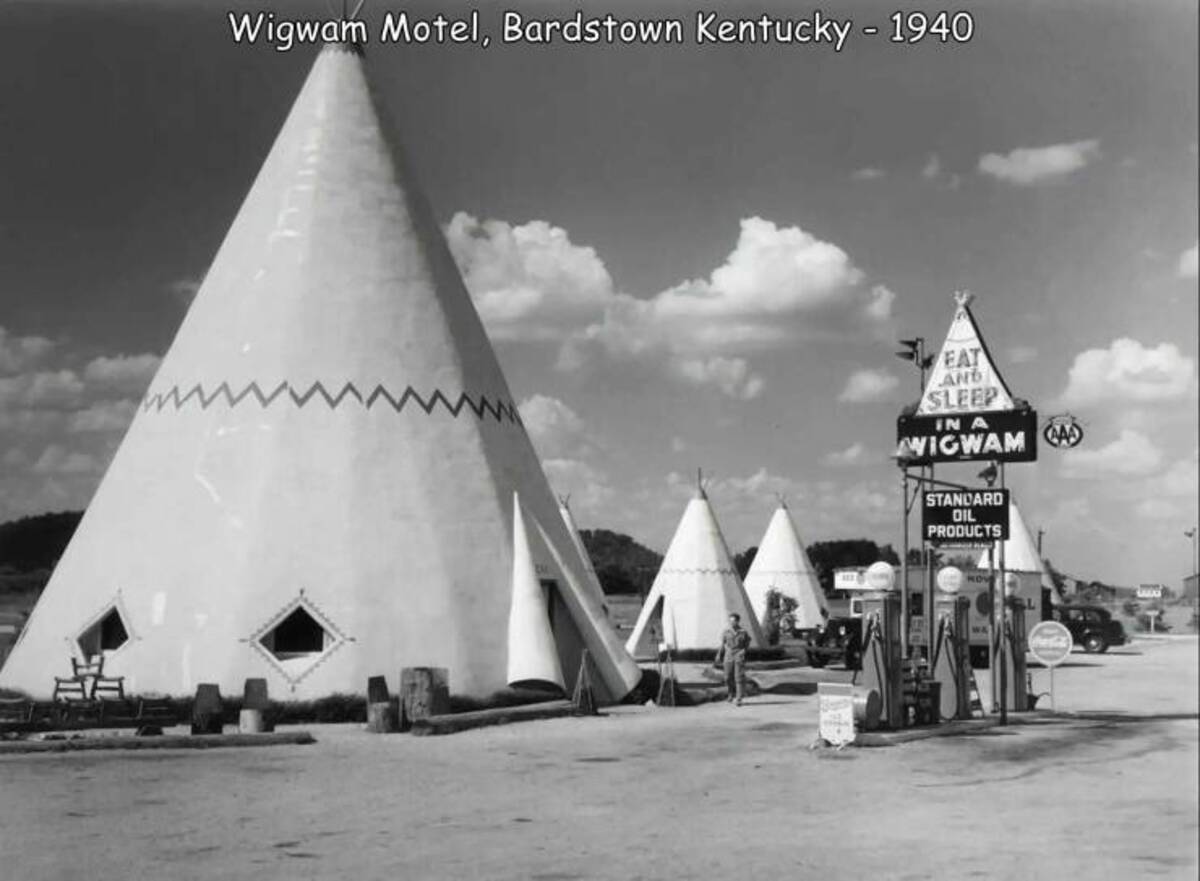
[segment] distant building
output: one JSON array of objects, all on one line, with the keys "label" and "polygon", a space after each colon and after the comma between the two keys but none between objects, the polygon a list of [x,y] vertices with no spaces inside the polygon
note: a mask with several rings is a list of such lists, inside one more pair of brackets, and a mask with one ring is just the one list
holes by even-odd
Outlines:
[{"label": "distant building", "polygon": [[1186,600],[1197,600],[1200,587],[1197,580],[1200,579],[1200,575],[1193,574],[1183,579],[1183,586],[1182,597]]}]

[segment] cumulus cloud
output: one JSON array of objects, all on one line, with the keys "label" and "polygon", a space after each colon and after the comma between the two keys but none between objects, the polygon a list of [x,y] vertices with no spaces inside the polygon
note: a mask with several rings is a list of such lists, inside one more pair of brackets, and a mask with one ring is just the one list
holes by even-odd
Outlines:
[{"label": "cumulus cloud", "polygon": [[83,399],[84,383],[73,370],[63,370],[39,371],[0,378],[0,410],[23,409],[63,410],[77,408]]},{"label": "cumulus cloud", "polygon": [[1196,369],[1193,359],[1182,354],[1174,344],[1166,343],[1150,348],[1133,339],[1119,338],[1106,349],[1089,349],[1077,355],[1068,374],[1067,386],[1061,397],[1063,405],[1077,407],[1114,402],[1150,403],[1182,399],[1195,391]]},{"label": "cumulus cloud", "polygon": [[546,460],[580,455],[591,446],[583,419],[566,404],[555,398],[542,395],[534,395],[519,404],[519,411],[524,425],[540,456]]},{"label": "cumulus cloud", "polygon": [[821,460],[822,464],[835,468],[860,466],[872,463],[875,458],[862,442],[855,442],[845,449],[828,453],[823,456]]},{"label": "cumulus cloud", "polygon": [[161,361],[158,356],[149,354],[121,355],[113,357],[98,357],[89,362],[84,368],[83,377],[91,386],[100,391],[121,395],[142,396],[148,387]]},{"label": "cumulus cloud", "polygon": [[886,172],[882,169],[877,167],[866,167],[855,170],[850,176],[851,180],[856,181],[871,181],[880,179],[886,176]]},{"label": "cumulus cloud", "polygon": [[494,338],[505,340],[560,340],[580,325],[599,318],[614,293],[612,278],[593,248],[572,244],[566,231],[539,219],[518,226],[497,220],[481,221],[467,213],[456,213],[446,228],[447,241],[484,322]]},{"label": "cumulus cloud", "polygon": [[716,357],[710,358],[680,358],[671,359],[671,370],[681,378],[697,385],[715,385],[728,396],[744,400],[748,400],[758,397],[764,389],[765,383],[761,376],[751,372],[748,363],[745,359]]},{"label": "cumulus cloud", "polygon": [[121,432],[129,426],[137,410],[137,404],[131,400],[119,400],[97,402],[70,415],[67,425],[67,430],[73,433]]},{"label": "cumulus cloud", "polygon": [[1140,432],[1130,429],[1124,429],[1117,439],[1100,448],[1094,449],[1077,448],[1066,452],[1061,472],[1064,477],[1076,479],[1099,478],[1117,476],[1146,476],[1157,470],[1162,463],[1163,453],[1150,439]]},{"label": "cumulus cloud", "polygon": [[53,348],[53,343],[48,339],[37,336],[15,336],[0,325],[0,376],[24,371],[40,362]]},{"label": "cumulus cloud", "polygon": [[765,383],[755,371],[748,356],[785,347],[801,339],[877,332],[890,320],[895,294],[883,285],[863,286],[864,275],[844,250],[797,227],[782,227],[756,216],[742,220],[736,245],[723,262],[706,277],[689,279],[649,297],[616,290],[606,268],[593,249],[573,244],[565,231],[540,220],[516,227],[500,221],[480,221],[460,212],[446,228],[451,247],[488,329],[497,339],[553,341],[559,343],[557,368],[573,372],[600,365],[648,369],[686,383],[714,387],[735,398],[749,399],[760,395]]},{"label": "cumulus cloud", "polygon": [[605,473],[592,464],[579,459],[558,458],[544,460],[543,467],[547,479],[555,492],[561,496],[570,496],[571,509],[580,523],[595,522],[599,511],[612,504],[618,497],[617,491],[611,486]]},{"label": "cumulus cloud", "polygon": [[1196,280],[1198,276],[1198,245],[1194,244],[1190,248],[1184,251],[1180,256],[1177,266],[1177,272],[1179,277],[1186,280]]},{"label": "cumulus cloud", "polygon": [[0,519],[86,505],[124,432],[135,415],[139,399],[160,361],[157,356],[146,354],[105,356],[88,359],[58,342],[32,337],[17,339],[2,334],[0,348],[0,418],[9,450],[0,473]]},{"label": "cumulus cloud", "polygon": [[1028,186],[1060,179],[1083,168],[1100,155],[1098,140],[1093,139],[1033,148],[1017,148],[1004,155],[993,153],[983,154],[978,163],[979,172],[1018,186]]},{"label": "cumulus cloud", "polygon": [[50,444],[31,468],[34,473],[44,475],[65,475],[98,474],[101,469],[101,465],[96,456],[86,453],[68,450],[60,445]]},{"label": "cumulus cloud", "polygon": [[922,177],[928,180],[934,180],[940,175],[941,169],[940,157],[936,154],[931,154],[921,172]]},{"label": "cumulus cloud", "polygon": [[899,379],[888,371],[877,369],[861,369],[853,372],[848,378],[846,384],[838,398],[839,401],[853,403],[865,403],[886,400],[899,384]]},{"label": "cumulus cloud", "polygon": [[1178,460],[1171,464],[1165,471],[1148,482],[1145,490],[1154,495],[1195,499],[1200,491],[1200,468],[1195,451],[1191,457]]}]

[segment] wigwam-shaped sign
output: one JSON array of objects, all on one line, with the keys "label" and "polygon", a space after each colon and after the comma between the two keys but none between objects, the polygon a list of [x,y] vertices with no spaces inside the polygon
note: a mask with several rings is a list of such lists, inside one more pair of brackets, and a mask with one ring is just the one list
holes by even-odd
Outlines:
[{"label": "wigwam-shaped sign", "polygon": [[939,462],[984,460],[1007,461],[1036,461],[1037,415],[1025,402],[1017,403],[994,364],[969,308],[970,293],[957,293],[955,315],[914,415],[902,415],[898,421],[898,456],[909,465]]},{"label": "wigwam-shaped sign", "polygon": [[916,414],[924,416],[1015,410],[1015,404],[1007,386],[993,362],[969,308],[971,294],[964,292],[956,294],[957,307],[943,346],[935,363]]}]

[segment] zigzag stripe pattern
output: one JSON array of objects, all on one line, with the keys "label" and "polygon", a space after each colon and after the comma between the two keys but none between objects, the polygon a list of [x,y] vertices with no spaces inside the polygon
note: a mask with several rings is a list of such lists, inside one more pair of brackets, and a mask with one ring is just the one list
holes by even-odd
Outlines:
[{"label": "zigzag stripe pattern", "polygon": [[438,388],[425,398],[410,385],[397,396],[379,383],[366,395],[350,382],[346,382],[336,393],[332,393],[318,380],[304,391],[284,380],[271,391],[265,391],[253,380],[243,389],[235,392],[225,381],[207,393],[199,383],[184,392],[176,385],[166,392],[149,394],[143,401],[142,410],[160,412],[170,405],[177,411],[194,402],[203,410],[222,399],[232,408],[251,398],[257,401],[261,408],[266,409],[277,401],[289,399],[299,409],[318,398],[334,411],[349,398],[368,411],[379,402],[400,413],[412,402],[429,416],[439,405],[456,418],[466,407],[481,420],[490,415],[498,422],[506,419],[515,424],[522,424],[517,408],[511,401],[493,400],[484,395],[473,397],[463,390],[455,402]]}]

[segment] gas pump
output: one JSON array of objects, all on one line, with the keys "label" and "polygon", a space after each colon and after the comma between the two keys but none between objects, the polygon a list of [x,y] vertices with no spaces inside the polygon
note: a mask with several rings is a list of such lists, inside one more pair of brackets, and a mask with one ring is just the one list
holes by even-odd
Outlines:
[{"label": "gas pump", "polygon": [[957,595],[964,580],[963,572],[955,567],[946,566],[937,573],[936,581],[939,591],[935,598],[933,619],[936,623],[932,676],[934,680],[941,683],[940,712],[941,719],[959,719],[970,718],[970,696],[969,619],[970,599]]},{"label": "gas pump", "polygon": [[1007,706],[1010,712],[1025,712],[1028,708],[1027,674],[1025,658],[1026,648],[1025,608],[1021,600],[1016,594],[1018,583],[1017,577],[1009,572],[1005,580],[1005,611],[1003,631],[1006,642],[1005,648],[1006,668],[1006,696]]},{"label": "gas pump", "polygon": [[877,592],[863,597],[862,640],[862,686],[868,691],[875,690],[881,697],[881,720],[886,727],[903,728],[904,720],[902,653],[900,635],[900,598],[892,592],[895,585],[895,572],[890,564],[880,561],[869,567],[865,575],[867,585]]}]

